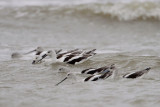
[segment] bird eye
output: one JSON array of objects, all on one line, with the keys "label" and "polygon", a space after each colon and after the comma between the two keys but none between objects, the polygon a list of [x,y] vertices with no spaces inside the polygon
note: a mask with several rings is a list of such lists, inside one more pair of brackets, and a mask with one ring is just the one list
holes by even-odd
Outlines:
[{"label": "bird eye", "polygon": [[51,51],[48,51],[48,53],[51,53]]},{"label": "bird eye", "polygon": [[69,76],[71,74],[66,75]]}]

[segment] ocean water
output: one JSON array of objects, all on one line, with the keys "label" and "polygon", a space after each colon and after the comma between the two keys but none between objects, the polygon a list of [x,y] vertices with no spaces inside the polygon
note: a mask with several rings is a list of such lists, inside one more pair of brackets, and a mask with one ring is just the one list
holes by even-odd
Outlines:
[{"label": "ocean water", "polygon": [[[90,0],[42,0],[1,0],[0,3],[0,107],[54,107],[82,107],[98,107],[96,106],[104,107],[108,106],[115,107],[151,107],[149,106],[159,107],[160,103],[160,41],[160,4],[159,0]],[[97,55],[82,64],[73,66],[71,65],[57,63],[51,64],[44,64],[32,65],[32,59],[27,58],[13,59],[11,57],[12,52],[27,52],[38,47],[36,46],[41,46],[46,49],[61,49],[66,50],[78,48],[83,49],[91,49],[96,48]],[[114,63],[118,71],[117,79],[110,79],[94,82],[83,82],[83,79],[87,76],[78,74],[84,69],[92,67],[99,67],[112,64]],[[126,73],[141,70],[146,68],[151,67],[150,72],[141,78],[132,80],[121,78]],[[66,74],[58,73],[58,68],[65,67],[75,74],[75,77],[67,80],[58,86],[54,85],[64,78]]]}]

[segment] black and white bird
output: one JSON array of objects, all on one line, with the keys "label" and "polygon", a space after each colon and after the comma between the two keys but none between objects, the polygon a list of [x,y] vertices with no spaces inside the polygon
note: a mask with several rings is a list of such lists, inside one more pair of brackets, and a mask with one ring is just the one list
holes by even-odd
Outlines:
[{"label": "black and white bird", "polygon": [[84,82],[91,81],[96,81],[101,79],[105,79],[111,76],[113,72],[108,70],[104,72],[106,72],[107,73],[94,75],[88,77],[84,79]]},{"label": "black and white bird", "polygon": [[58,60],[60,63],[62,59],[63,61],[63,57],[62,56],[70,55],[70,54],[74,52],[74,53],[79,49],[76,49],[69,51],[61,53],[62,49],[58,50],[54,50],[56,51],[48,50],[50,51],[44,51],[40,54],[36,56],[32,63],[33,64],[38,64],[42,62],[47,62],[45,61],[49,62],[53,62],[52,61],[56,62],[57,61],[56,56],[57,57],[60,59]]},{"label": "black and white bird", "polygon": [[[51,50],[47,51],[43,51],[35,55],[35,57],[32,62],[32,64],[36,64],[48,61],[51,61],[50,56],[46,57],[45,55],[51,52]],[[55,50],[55,54],[57,55],[61,53],[60,52],[63,50],[61,49],[57,50]],[[42,61],[41,58],[42,60],[44,56],[46,59]]]},{"label": "black and white bird", "polygon": [[126,73],[128,74],[123,75],[123,78],[127,78],[134,79],[140,77],[145,74],[149,72],[151,68],[150,67],[143,70],[131,73]]},{"label": "black and white bird", "polygon": [[[38,64],[44,62],[52,62],[52,60],[51,56],[53,52],[51,51],[53,50],[48,50],[50,51],[44,51],[40,53],[40,54],[35,56],[34,61],[33,59],[32,64]],[[61,51],[56,51],[53,53],[57,54]],[[44,60],[44,58],[45,58],[45,59]],[[43,60],[42,61],[42,59],[43,59]]]},{"label": "black and white bird", "polygon": [[[115,71],[116,73],[116,69],[113,63],[112,65],[104,70],[103,70],[100,72],[99,72],[96,74],[88,77],[83,80],[84,82],[91,81],[103,80],[113,75],[114,75]],[[72,71],[71,73],[70,70],[67,70],[69,69],[62,67],[64,68],[60,68],[59,71],[59,73],[66,73],[67,74],[66,77],[56,84],[57,87],[60,83],[61,83],[68,79],[69,78],[77,78],[75,77],[76,71],[73,75]],[[78,72],[77,74],[79,74]]]},{"label": "black and white bird", "polygon": [[74,64],[72,65],[82,63],[90,58],[94,55],[96,54],[95,51],[97,49],[94,49],[89,51],[85,51],[77,49],[75,49],[64,53],[62,53],[58,55],[57,56],[57,60],[60,62],[65,62],[69,64]]},{"label": "black and white bird", "polygon": [[69,52],[62,53],[55,55],[57,54],[53,51],[51,51],[51,50],[46,53],[39,58],[37,58],[39,59],[34,61],[37,62],[37,63],[41,61],[47,57],[47,56],[51,58],[50,59],[54,62],[64,62],[66,63],[75,65],[76,64],[82,63],[87,60],[94,56],[96,54],[95,51],[97,49],[95,49],[88,51],[84,51],[76,49],[75,50],[67,51]]},{"label": "black and white bird", "polygon": [[[38,64],[43,62],[45,62],[39,59],[43,58],[44,55],[48,53],[48,51],[44,51],[40,54],[35,56],[35,57],[32,62],[32,64]],[[47,57],[46,59],[48,59]]]},{"label": "black and white bird", "polygon": [[106,71],[104,70],[113,69],[115,68],[115,64],[111,64],[113,65],[101,67],[96,69],[97,68],[89,68],[82,71],[80,72],[83,74],[92,74],[92,75],[96,73],[100,73]]},{"label": "black and white bird", "polygon": [[[26,53],[17,53],[19,52],[12,53],[11,57],[14,58],[28,57],[34,58],[36,55],[39,55],[45,50],[41,47],[37,47],[37,48],[33,50]],[[34,54],[31,54],[32,53]]]},{"label": "black and white bird", "polygon": [[91,81],[103,80],[115,74],[116,70],[116,69],[114,65],[110,65],[112,66],[104,68],[102,67],[104,69],[102,69],[98,71],[97,71],[95,75],[92,75],[84,79],[84,82]]}]

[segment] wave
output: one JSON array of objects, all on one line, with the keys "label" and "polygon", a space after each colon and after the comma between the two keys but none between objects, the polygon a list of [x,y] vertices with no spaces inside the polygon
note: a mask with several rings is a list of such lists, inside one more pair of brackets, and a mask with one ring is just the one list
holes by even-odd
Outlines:
[{"label": "wave", "polygon": [[108,17],[116,19],[125,21],[134,20],[140,19],[145,20],[149,19],[160,20],[160,2],[131,2],[123,3],[119,2],[117,3],[109,2],[107,3],[89,3],[81,4],[63,5],[52,5],[36,6],[32,6],[14,7],[4,7],[0,9],[0,14],[4,15],[13,16],[16,18],[31,17],[31,18],[36,17],[51,17],[55,15],[61,14],[65,14],[69,15],[78,14],[82,15],[85,14],[91,14],[100,16],[104,17]]}]

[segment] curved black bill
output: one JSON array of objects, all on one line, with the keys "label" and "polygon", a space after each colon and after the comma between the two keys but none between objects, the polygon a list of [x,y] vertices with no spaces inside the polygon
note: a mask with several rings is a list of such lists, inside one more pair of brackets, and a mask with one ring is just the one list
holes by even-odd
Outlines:
[{"label": "curved black bill", "polygon": [[61,83],[67,79],[67,77],[65,77],[65,78],[55,85],[56,86],[57,86]]}]

